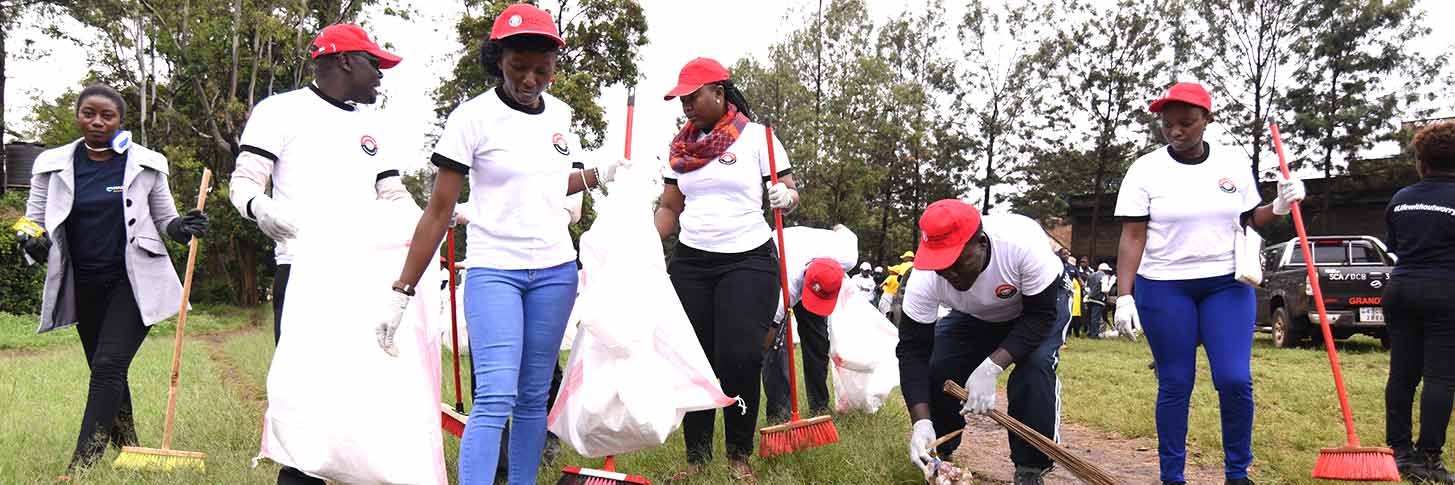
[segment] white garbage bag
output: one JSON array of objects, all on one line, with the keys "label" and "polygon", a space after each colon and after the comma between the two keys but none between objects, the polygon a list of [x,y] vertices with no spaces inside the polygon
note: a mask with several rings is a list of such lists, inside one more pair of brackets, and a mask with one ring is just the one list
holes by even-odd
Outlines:
[{"label": "white garbage bag", "polygon": [[[457,268],[458,274],[456,281],[454,304],[453,324],[452,325],[451,302],[449,296],[450,287],[446,284],[440,296],[440,316],[438,321],[440,329],[440,341],[444,352],[453,352],[455,336],[453,328],[457,327],[460,355],[464,356],[470,354],[469,334],[464,315],[464,296],[465,278],[468,272],[463,268]],[[441,278],[446,281],[448,271],[443,271]]]},{"label": "white garbage bag", "polygon": [[[396,335],[399,357],[391,357],[379,348],[373,328],[380,321],[392,282],[398,277],[420,210],[400,203],[379,202],[355,207],[333,206],[328,217],[312,220],[289,246],[295,253],[283,314],[284,334],[275,352],[267,379],[268,408],[265,415],[260,453],[253,464],[264,458],[333,482],[357,484],[443,484],[447,482],[440,423],[439,288],[434,284],[419,285]],[[420,281],[439,282],[436,265],[431,264]]]},{"label": "white garbage bag", "polygon": [[618,173],[609,196],[595,199],[596,218],[591,229],[581,237],[582,278],[574,318],[579,320],[560,390],[548,418],[548,429],[585,457],[601,457],[660,446],[677,427],[686,412],[720,408],[735,403],[735,399],[724,395],[667,275],[664,258],[652,217],[652,200],[657,193],[650,183],[658,174],[652,167],[633,167]]},{"label": "white garbage bag", "polygon": [[898,342],[898,330],[867,301],[841,292],[836,309],[828,318],[830,334],[830,349],[835,392],[835,406],[838,413],[853,410],[875,413],[883,405],[886,398],[899,384],[898,364],[895,349]]}]

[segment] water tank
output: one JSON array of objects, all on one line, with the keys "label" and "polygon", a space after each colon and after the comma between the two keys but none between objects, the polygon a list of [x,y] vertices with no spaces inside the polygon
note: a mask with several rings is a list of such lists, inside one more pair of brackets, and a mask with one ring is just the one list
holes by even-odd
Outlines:
[{"label": "water tank", "polygon": [[4,171],[5,179],[4,183],[6,187],[15,187],[28,189],[30,181],[33,163],[38,155],[44,151],[46,147],[41,144],[23,143],[7,143],[4,148],[6,157]]}]

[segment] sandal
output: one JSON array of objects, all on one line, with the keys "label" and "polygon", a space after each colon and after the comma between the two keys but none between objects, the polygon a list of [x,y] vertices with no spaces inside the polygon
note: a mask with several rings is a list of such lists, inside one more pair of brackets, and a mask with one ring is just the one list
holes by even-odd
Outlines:
[{"label": "sandal", "polygon": [[756,475],[746,460],[739,461],[737,460],[730,460],[728,465],[734,480],[750,485],[757,485],[757,480]]},{"label": "sandal", "polygon": [[700,474],[704,471],[704,466],[700,464],[690,464],[679,470],[668,479],[667,484],[676,484],[683,483]]}]

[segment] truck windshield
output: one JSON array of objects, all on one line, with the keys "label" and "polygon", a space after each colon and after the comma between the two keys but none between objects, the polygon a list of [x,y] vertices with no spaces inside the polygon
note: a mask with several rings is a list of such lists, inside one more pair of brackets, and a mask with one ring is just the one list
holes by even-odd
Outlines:
[{"label": "truck windshield", "polygon": [[[1346,260],[1346,250],[1345,241],[1315,241],[1313,244],[1315,263],[1317,265],[1338,265],[1345,264]],[[1293,253],[1290,258],[1289,265],[1299,265],[1304,264],[1304,258],[1301,246],[1296,244]]]}]

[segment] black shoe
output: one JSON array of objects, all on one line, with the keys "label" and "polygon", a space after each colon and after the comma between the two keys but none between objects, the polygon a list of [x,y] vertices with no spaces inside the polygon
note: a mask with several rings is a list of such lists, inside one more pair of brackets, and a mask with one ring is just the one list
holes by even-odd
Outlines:
[{"label": "black shoe", "polygon": [[1403,479],[1407,481],[1418,482],[1420,478],[1428,475],[1428,470],[1421,455],[1416,453],[1413,449],[1405,448],[1394,448],[1394,453],[1396,465],[1399,473]]},{"label": "black shoe", "polygon": [[1433,452],[1419,451],[1416,455],[1424,472],[1407,475],[1401,470],[1402,478],[1408,481],[1417,481],[1442,484],[1455,484],[1455,474],[1453,474],[1446,469],[1442,461],[1440,451]]},{"label": "black shoe", "polygon": [[1254,482],[1249,479],[1245,477],[1246,478],[1240,478],[1234,479],[1230,478],[1225,480],[1225,485],[1254,485]]},{"label": "black shoe", "polygon": [[1014,476],[1014,485],[1044,485],[1043,477],[1051,472],[1054,468],[1054,464],[1044,468],[1028,466],[1017,466]]},{"label": "black shoe", "polygon": [[547,438],[545,446],[543,450],[543,464],[548,467],[553,466],[561,451],[560,439],[551,433],[547,433]]},{"label": "black shoe", "polygon": [[1186,485],[1186,481],[1169,481],[1163,480],[1161,485]]}]

